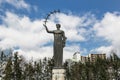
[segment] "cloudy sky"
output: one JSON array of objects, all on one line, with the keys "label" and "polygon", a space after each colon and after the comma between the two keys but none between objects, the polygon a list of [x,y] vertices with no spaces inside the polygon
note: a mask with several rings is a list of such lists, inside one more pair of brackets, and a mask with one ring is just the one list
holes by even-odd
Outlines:
[{"label": "cloudy sky", "polygon": [[26,57],[26,59],[34,58],[35,59],[47,57],[52,57],[53,55],[53,35],[46,32],[44,27],[43,26],[46,15],[50,12],[59,9],[61,12],[57,14],[51,15],[48,22],[47,23],[49,30],[55,30],[56,18],[57,22],[61,24],[61,29],[65,31],[65,34],[67,38],[66,48],[65,46],[64,51],[64,59],[66,59],[71,58],[74,53],[76,52],[80,52],[80,54],[85,56],[86,55],[90,53],[106,53],[108,57],[112,51],[116,52],[120,57],[120,4],[119,6],[120,0],[73,0],[50,0],[52,1],[46,0],[0,0],[0,49],[5,50],[10,48],[11,49],[15,51],[18,51],[20,55],[22,55]]}]

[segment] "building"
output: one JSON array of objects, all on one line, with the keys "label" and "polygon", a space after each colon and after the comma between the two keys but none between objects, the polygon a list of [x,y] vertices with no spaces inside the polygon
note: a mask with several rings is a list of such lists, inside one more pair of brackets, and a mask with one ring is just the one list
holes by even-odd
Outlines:
[{"label": "building", "polygon": [[88,55],[90,62],[95,62],[97,58],[104,59],[106,59],[106,54],[90,54]]},{"label": "building", "polygon": [[80,56],[80,62],[84,63],[89,61],[89,57],[87,56]]},{"label": "building", "polygon": [[97,58],[104,59],[106,59],[106,54],[90,54],[86,56],[80,56],[80,60],[82,63],[89,62],[95,62]]},{"label": "building", "polygon": [[106,59],[106,54],[104,53],[105,54],[100,53],[102,54],[89,54],[86,56],[82,56],[81,57],[80,52],[76,52],[73,54],[73,58],[72,61],[77,62],[81,61],[79,62],[83,63],[88,62],[95,62],[97,58],[104,59]]}]

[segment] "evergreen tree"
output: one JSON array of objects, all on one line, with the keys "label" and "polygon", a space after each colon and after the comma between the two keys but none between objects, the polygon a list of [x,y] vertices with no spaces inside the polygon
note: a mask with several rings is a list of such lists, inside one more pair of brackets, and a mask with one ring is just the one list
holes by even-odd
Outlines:
[{"label": "evergreen tree", "polygon": [[113,58],[111,60],[113,71],[113,75],[116,80],[119,78],[119,74],[120,64],[120,59],[114,52],[111,58]]},{"label": "evergreen tree", "polygon": [[36,75],[35,80],[42,80],[43,76],[43,72],[42,72],[43,70],[41,58],[37,63],[35,60],[34,65],[35,75],[35,77]]},{"label": "evergreen tree", "polygon": [[81,77],[80,73],[80,69],[79,64],[78,62],[74,62],[72,66],[71,64],[70,72],[71,74],[70,79],[73,80],[80,80],[80,75]]},{"label": "evergreen tree", "polygon": [[54,67],[54,63],[53,59],[48,59],[48,65],[47,63],[48,69],[47,67],[48,71],[47,69],[48,75],[48,76],[51,80],[52,76],[52,70]]},{"label": "evergreen tree", "polygon": [[86,80],[91,80],[93,75],[91,74],[93,74],[92,71],[92,63],[90,62],[86,62],[85,65],[85,70]]},{"label": "evergreen tree", "polygon": [[97,58],[97,62],[96,60],[95,64],[97,67],[98,72],[97,73],[97,79],[102,80],[109,80],[108,68],[106,59],[103,59]]},{"label": "evergreen tree", "polygon": [[1,50],[0,55],[0,78],[3,78],[5,74],[4,73],[5,67],[7,63],[8,58],[6,56],[3,50],[2,52]]},{"label": "evergreen tree", "polygon": [[3,79],[6,80],[12,80],[13,78],[12,63],[11,57],[10,57],[5,68],[5,72],[4,70],[5,74],[5,75]]},{"label": "evergreen tree", "polygon": [[67,61],[64,63],[64,67],[66,71],[66,79],[69,80],[70,80],[70,76],[71,76],[70,72],[70,68]]},{"label": "evergreen tree", "polygon": [[23,66],[20,66],[21,60],[19,58],[18,53],[17,51],[14,55],[14,59],[13,64],[14,62],[13,66],[14,72],[14,80],[21,80],[22,76],[22,68],[21,67]]}]

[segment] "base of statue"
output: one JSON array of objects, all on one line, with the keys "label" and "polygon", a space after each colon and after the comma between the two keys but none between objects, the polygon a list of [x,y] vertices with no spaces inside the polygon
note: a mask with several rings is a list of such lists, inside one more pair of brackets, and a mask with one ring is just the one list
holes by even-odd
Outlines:
[{"label": "base of statue", "polygon": [[65,80],[65,76],[66,70],[62,68],[54,68],[52,71],[52,80]]}]

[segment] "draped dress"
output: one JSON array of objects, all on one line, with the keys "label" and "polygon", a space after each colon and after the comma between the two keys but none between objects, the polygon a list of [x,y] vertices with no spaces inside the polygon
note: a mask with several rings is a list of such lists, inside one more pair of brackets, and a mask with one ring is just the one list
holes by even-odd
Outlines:
[{"label": "draped dress", "polygon": [[54,35],[54,43],[53,48],[54,46],[53,50],[53,54],[54,66],[56,68],[61,68],[62,67],[63,57],[63,49],[65,45],[66,38],[64,33],[65,32],[61,30],[57,30],[49,31],[46,27],[46,29],[48,33],[53,33]]},{"label": "draped dress", "polygon": [[63,41],[63,36],[64,32],[61,30],[55,30],[53,31],[54,33],[54,47],[53,52],[54,50],[54,56],[53,56],[55,67],[61,67],[62,66],[63,54],[63,46],[64,48],[63,44],[64,46]]}]

